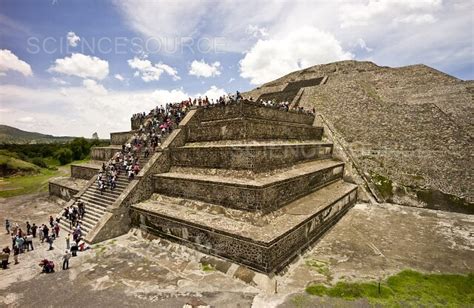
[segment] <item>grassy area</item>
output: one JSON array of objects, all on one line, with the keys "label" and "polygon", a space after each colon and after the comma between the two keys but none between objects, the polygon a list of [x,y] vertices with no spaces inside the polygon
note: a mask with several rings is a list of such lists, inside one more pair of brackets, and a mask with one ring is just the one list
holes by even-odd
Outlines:
[{"label": "grassy area", "polygon": [[336,285],[329,287],[322,284],[311,284],[306,288],[306,292],[312,295],[322,296],[326,296],[351,300],[359,298],[367,298],[371,304],[392,307],[404,307],[408,306],[417,307],[469,307],[474,305],[474,274],[470,274],[466,276],[461,275],[441,274],[424,274],[409,270],[405,270],[395,275],[380,283],[380,289],[378,282],[355,283],[343,282],[338,282]]},{"label": "grassy area", "polygon": [[327,280],[330,281],[332,280],[332,277],[330,273],[329,267],[329,263],[325,261],[318,260],[312,259],[309,259],[305,260],[305,265],[309,267],[312,270],[314,270],[323,275],[326,276]]},{"label": "grassy area", "polygon": [[[26,194],[42,192],[48,191],[48,182],[52,177],[64,176],[68,174],[64,170],[68,170],[70,164],[65,165],[62,170],[57,168],[59,166],[59,162],[51,157],[47,159],[49,168],[40,168],[32,164],[37,169],[37,174],[18,175],[7,177],[0,177],[0,197],[6,198]],[[80,163],[88,161],[90,159],[88,158],[82,160],[72,162],[75,163]],[[28,164],[30,164],[21,160],[19,161]]]},{"label": "grassy area", "polygon": [[43,192],[48,190],[48,180],[53,177],[61,175],[59,170],[53,170],[42,168],[38,174],[18,176],[14,176],[10,177],[0,178],[0,197],[9,197],[32,193]]},{"label": "grassy area", "polygon": [[1,154],[0,155],[0,168],[3,170],[2,173],[9,174],[17,172],[20,173],[34,173],[38,172],[40,168],[31,163],[22,160],[9,155]]}]

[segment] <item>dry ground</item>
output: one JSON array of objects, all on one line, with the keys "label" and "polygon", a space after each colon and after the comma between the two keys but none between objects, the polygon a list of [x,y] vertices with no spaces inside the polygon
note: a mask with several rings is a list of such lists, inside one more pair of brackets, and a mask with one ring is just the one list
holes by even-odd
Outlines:
[{"label": "dry ground", "polygon": [[[287,307],[320,305],[325,306],[369,306],[365,300],[350,302],[336,299],[320,298],[304,294],[304,289],[308,283],[315,281],[332,283],[340,279],[349,280],[365,280],[382,278],[406,268],[410,268],[425,272],[462,273],[474,272],[474,217],[469,215],[403,207],[389,204],[379,205],[358,204],[316,244],[277,277],[277,294],[264,293],[259,287],[250,285],[217,270],[205,270],[199,262],[203,255],[195,251],[164,240],[149,240],[141,238],[141,233],[135,230],[126,235],[100,244],[72,259],[69,271],[59,270],[60,260],[65,244],[63,236],[55,242],[56,250],[47,251],[47,245],[36,242],[34,251],[20,255],[20,265],[10,265],[10,269],[0,272],[0,306],[25,307],[61,306],[76,307],[82,306],[95,307],[122,306],[159,307],[183,307],[186,303],[195,304],[201,303],[217,307]],[[8,217],[23,223],[27,220],[39,224],[46,222],[50,213],[56,215],[64,202],[40,194],[0,200],[1,219]],[[58,269],[55,274],[41,274],[37,263],[44,256],[56,261]],[[9,238],[2,232],[0,244],[9,244]]]}]

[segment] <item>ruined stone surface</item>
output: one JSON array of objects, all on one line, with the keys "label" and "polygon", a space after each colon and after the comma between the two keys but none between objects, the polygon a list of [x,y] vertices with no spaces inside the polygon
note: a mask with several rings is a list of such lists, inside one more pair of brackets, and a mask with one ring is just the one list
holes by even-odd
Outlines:
[{"label": "ruined stone surface", "polygon": [[79,192],[80,190],[84,188],[88,181],[81,179],[69,177],[59,177],[53,179],[49,181],[49,194],[59,197],[64,200],[67,201],[71,200],[73,196]]},{"label": "ruined stone surface", "polygon": [[200,112],[197,119],[201,122],[214,121],[226,119],[241,118],[241,117],[276,121],[301,124],[312,125],[314,120],[314,116],[302,113],[290,111],[291,112],[283,112],[275,108],[264,107],[263,105],[245,101],[240,101],[240,102],[225,106],[223,105],[218,105],[208,109],[203,112]]},{"label": "ruined stone surface", "polygon": [[342,178],[344,165],[340,162],[327,160],[300,164],[272,176],[263,175],[254,177],[254,179],[240,178],[238,172],[235,177],[207,174],[203,168],[201,174],[191,173],[186,168],[184,173],[172,172],[156,175],[154,179],[155,191],[159,193],[165,193],[169,195],[205,201],[245,210],[259,210],[267,212],[275,209],[329,183]]},{"label": "ruined stone surface", "polygon": [[119,151],[121,150],[121,146],[113,145],[112,146],[104,147],[93,147],[91,150],[91,159],[93,160],[106,161],[108,160]]},{"label": "ruined stone surface", "polygon": [[193,208],[193,201],[183,202],[167,198],[155,197],[156,201],[148,201],[132,206],[132,223],[150,232],[176,240],[205,252],[227,258],[244,264],[259,271],[266,272],[277,270],[285,265],[303,248],[310,244],[341,217],[356,202],[356,185],[339,182],[328,186],[297,200],[283,208],[263,225],[255,225],[248,221],[235,219],[221,215],[220,211],[214,212],[205,212],[199,207]]},{"label": "ruined stone surface", "polygon": [[[130,191],[123,191],[123,198],[119,198],[120,207],[131,207],[131,223],[150,233],[173,239],[207,253],[230,259],[265,273],[277,271],[293,259],[298,252],[318,238],[354,204],[357,198],[357,186],[342,182],[343,164],[329,159],[332,155],[332,143],[319,141],[322,131],[321,127],[313,127],[314,115],[297,112],[288,112],[244,101],[228,105],[197,109],[163,144],[162,162],[155,165],[162,170],[160,174],[150,177],[152,168],[146,167],[139,174],[137,183],[130,186]],[[155,191],[163,194],[154,197],[155,202],[144,202],[137,204],[148,196],[151,180]],[[290,139],[289,128],[296,128],[297,132],[292,132],[294,138],[299,131],[305,137]],[[105,223],[99,229],[108,231],[113,224]],[[228,207],[234,209],[233,216],[226,215]],[[208,203],[196,206],[197,199]],[[246,221],[240,218],[245,216],[251,219]],[[257,119],[265,126],[258,126]],[[263,127],[265,132],[258,131]]]},{"label": "ruined stone surface", "polygon": [[233,144],[221,145],[200,145],[186,144],[186,146],[173,149],[171,157],[173,165],[180,166],[232,169],[242,169],[258,171],[264,171],[294,164],[300,162],[308,161],[316,159],[323,159],[332,157],[332,144],[318,141],[305,143],[282,143],[276,144],[268,142],[264,142],[256,144],[240,144],[238,141]]},{"label": "ruined stone surface", "polygon": [[78,164],[71,164],[71,177],[74,178],[88,180],[97,175],[102,165],[103,161],[87,161],[89,162]]},{"label": "ruined stone surface", "polygon": [[219,121],[214,121],[200,125],[191,125],[187,127],[187,142],[196,142],[222,140],[239,140],[243,139],[250,140],[262,140],[279,138],[283,139],[312,140],[319,140],[322,136],[322,128],[311,126],[291,123],[270,121],[261,119],[243,118],[230,119]]},{"label": "ruined stone surface", "polygon": [[135,131],[133,129],[132,131],[122,132],[116,132],[110,133],[110,141],[111,145],[120,145],[124,144],[134,135]]},{"label": "ruined stone surface", "polygon": [[[473,153],[474,125],[473,121],[474,107],[473,101],[474,85],[472,81],[463,81],[423,65],[415,65],[398,68],[381,67],[369,62],[343,61],[329,64],[316,66],[292,73],[244,94],[246,96],[258,97],[262,94],[284,89],[288,83],[323,76],[328,76],[326,84],[305,88],[299,104],[309,108],[313,107],[329,121],[336,130],[336,135],[362,170],[363,175],[377,187],[381,188],[381,200],[389,200],[402,204],[473,213],[473,169],[465,166],[474,166]],[[385,179],[392,181],[391,189],[378,184]]]}]

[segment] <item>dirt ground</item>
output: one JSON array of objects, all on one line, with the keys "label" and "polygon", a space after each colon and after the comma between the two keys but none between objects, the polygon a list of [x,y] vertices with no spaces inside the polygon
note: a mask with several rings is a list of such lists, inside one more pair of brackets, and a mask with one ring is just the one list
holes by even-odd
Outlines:
[{"label": "dirt ground", "polygon": [[[365,300],[348,302],[343,300],[317,297],[305,294],[304,289],[308,283],[316,281],[333,283],[339,280],[369,280],[382,278],[408,268],[424,272],[463,273],[474,272],[474,216],[398,206],[389,204],[379,205],[358,204],[318,242],[272,281],[276,281],[277,294],[265,292],[258,286],[248,284],[221,271],[203,268],[199,261],[204,255],[191,249],[160,239],[150,240],[144,239],[139,231],[133,230],[126,235],[100,244],[72,259],[69,271],[60,270],[61,256],[64,252],[65,243],[63,235],[54,243],[54,251],[47,251],[47,245],[35,241],[35,250],[20,255],[20,263],[0,272],[0,306],[15,307],[49,306],[54,307],[107,307],[111,306],[142,307],[182,307],[186,304],[219,307],[303,307],[319,306],[328,307],[370,306]],[[45,223],[50,214],[56,215],[64,202],[40,194],[0,200],[0,210],[2,222],[8,217],[24,225],[27,220],[38,224]],[[45,257],[53,259],[58,270],[52,274],[40,274],[39,260]],[[0,240],[2,246],[11,242],[9,238],[3,231]]]}]

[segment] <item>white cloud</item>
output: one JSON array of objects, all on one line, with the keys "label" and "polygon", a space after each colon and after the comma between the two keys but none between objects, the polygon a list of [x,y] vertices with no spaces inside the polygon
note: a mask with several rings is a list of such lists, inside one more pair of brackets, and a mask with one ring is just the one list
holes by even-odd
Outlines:
[{"label": "white cloud", "polygon": [[154,64],[147,59],[141,59],[137,57],[132,58],[134,59],[129,59],[128,63],[131,68],[136,70],[134,74],[136,77],[141,75],[142,80],[146,82],[155,81],[159,80],[162,74],[165,73],[171,76],[175,80],[180,80],[176,69],[168,65],[161,62]]},{"label": "white cloud", "polygon": [[228,81],[228,83],[230,83],[236,80],[234,79],[236,78],[230,78]]},{"label": "white cloud", "polygon": [[104,95],[108,93],[104,86],[100,84],[99,84],[94,80],[90,79],[86,79],[84,80],[83,81],[83,85],[86,89],[92,93],[99,95]]},{"label": "white cloud", "polygon": [[21,60],[14,54],[9,50],[3,48],[0,52],[0,76],[6,75],[6,72],[10,70],[19,72],[25,76],[32,76],[33,74],[32,70],[30,65],[24,61]]},{"label": "white cloud", "polygon": [[268,36],[268,32],[266,28],[257,26],[255,25],[248,25],[247,30],[246,28],[246,33],[250,35],[255,38],[267,37]]},{"label": "white cloud", "polygon": [[[2,97],[2,109],[9,109],[9,116],[2,117],[2,124],[10,125],[21,128],[50,134],[59,135],[84,136],[89,137],[96,131],[103,138],[107,138],[110,132],[130,130],[130,118],[133,113],[148,111],[158,105],[185,100],[190,96],[182,89],[146,91],[109,91],[102,95],[98,95],[84,86],[63,88],[59,91],[55,88],[33,88],[21,86],[5,85],[0,85],[0,97]],[[24,119],[19,123],[18,119],[33,117],[34,121],[29,123]],[[90,82],[85,80],[86,85]]]},{"label": "white cloud", "polygon": [[69,46],[76,47],[77,47],[79,40],[80,42],[80,37],[78,36],[73,32],[68,32],[67,35],[67,39]]},{"label": "white cloud", "polygon": [[357,44],[361,49],[366,51],[369,52],[373,51],[373,49],[367,46],[366,42],[361,38],[360,38],[357,40]]},{"label": "white cloud", "polygon": [[199,61],[195,60],[191,63],[191,66],[189,71],[189,75],[193,75],[199,77],[204,77],[206,78],[211,77],[218,76],[222,73],[219,71],[221,64],[220,66],[220,62],[217,61],[213,63],[209,64],[207,63],[203,60]]},{"label": "white cloud", "polygon": [[274,38],[266,40],[259,40],[245,56],[240,62],[241,77],[245,78],[249,78],[251,83],[255,84],[259,84],[270,81],[290,72],[313,65],[352,58],[352,54],[343,50],[339,42],[330,33],[324,32],[312,27],[304,27],[292,32],[288,32],[285,36],[278,36]]},{"label": "white cloud", "polygon": [[69,83],[64,80],[59,78],[53,77],[52,76],[51,81],[54,83],[60,85],[66,85]]},{"label": "white cloud", "polygon": [[227,93],[224,89],[216,87],[217,86],[213,85],[207,91],[202,94],[196,94],[196,96],[206,97],[207,96],[209,100],[214,99],[218,99],[220,96],[227,95]]},{"label": "white cloud", "polygon": [[437,21],[437,20],[433,15],[429,14],[413,14],[402,17],[395,18],[394,22],[395,24],[399,23],[416,24],[416,25],[421,24],[431,24]]},{"label": "white cloud", "polygon": [[[206,39],[202,43],[212,38],[211,44],[215,43],[216,50],[223,51],[235,51],[240,52],[246,49],[251,43],[248,39],[249,35],[246,31],[249,25],[262,25],[278,20],[280,22],[287,7],[293,6],[295,2],[285,1],[261,1],[256,6],[254,2],[248,0],[226,1],[197,1],[175,0],[171,5],[169,0],[150,1],[145,0],[130,1],[119,1],[115,2],[126,21],[133,29],[147,37],[160,42],[160,52],[167,53],[174,53],[180,50],[180,46],[190,47],[198,53],[200,36],[204,35]],[[191,40],[195,44],[188,44]]]},{"label": "white cloud", "polygon": [[123,76],[119,74],[115,74],[114,77],[114,78],[118,80],[123,81],[125,80]]},{"label": "white cloud", "polygon": [[24,116],[26,117],[22,117],[17,120],[18,122],[23,123],[30,123],[34,122],[34,118],[30,116]]},{"label": "white cloud", "polygon": [[435,18],[427,12],[434,12],[440,9],[442,5],[442,0],[418,0],[414,1],[410,0],[370,0],[367,2],[349,2],[342,5],[341,9],[342,13],[340,16],[342,22],[340,27],[363,26],[376,24],[387,24],[388,20],[396,23],[396,20],[404,20],[405,23],[417,23],[432,22]]},{"label": "white cloud", "polygon": [[61,59],[56,59],[55,64],[48,69],[49,72],[55,72],[67,75],[73,76],[77,76],[83,78],[92,78],[100,80],[104,79],[108,75],[109,71],[109,65],[107,61],[94,56],[90,56],[79,53],[73,53],[70,57],[66,57]]}]

